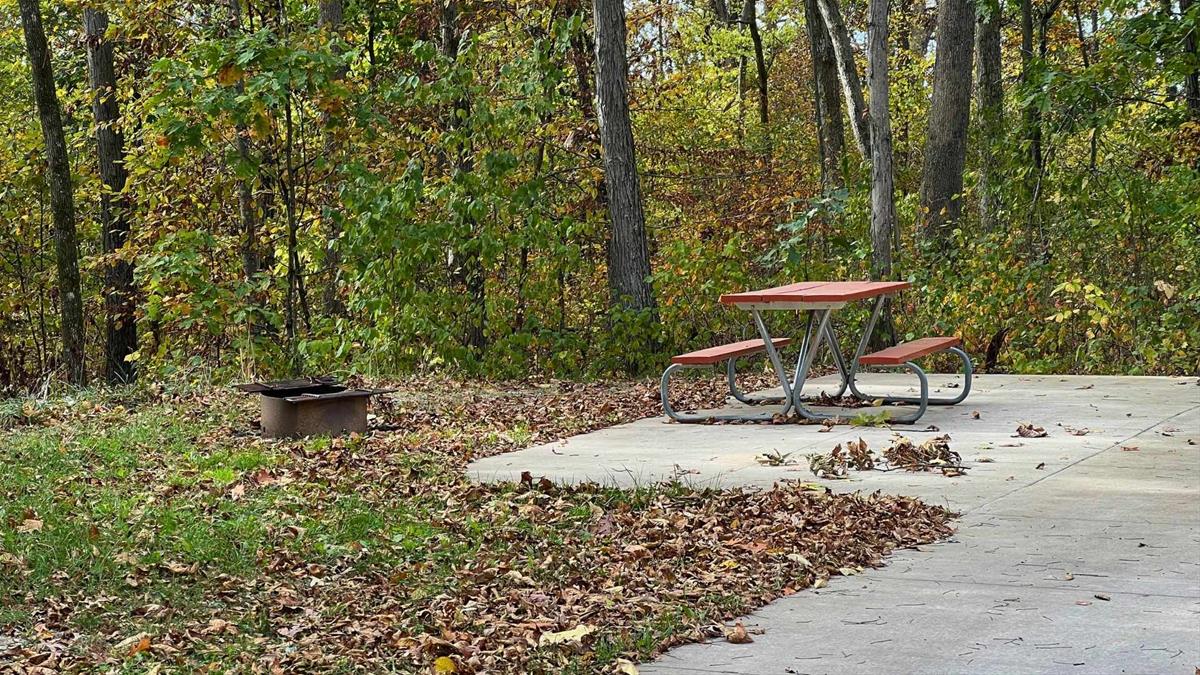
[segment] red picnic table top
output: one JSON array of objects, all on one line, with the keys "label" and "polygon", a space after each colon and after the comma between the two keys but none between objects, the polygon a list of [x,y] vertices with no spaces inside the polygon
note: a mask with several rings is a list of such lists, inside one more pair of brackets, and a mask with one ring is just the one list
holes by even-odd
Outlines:
[{"label": "red picnic table top", "polygon": [[811,303],[846,302],[899,292],[912,286],[909,282],[876,281],[807,281],[766,289],[739,293],[723,294],[719,301],[726,304],[769,303],[781,302],[798,303]]}]

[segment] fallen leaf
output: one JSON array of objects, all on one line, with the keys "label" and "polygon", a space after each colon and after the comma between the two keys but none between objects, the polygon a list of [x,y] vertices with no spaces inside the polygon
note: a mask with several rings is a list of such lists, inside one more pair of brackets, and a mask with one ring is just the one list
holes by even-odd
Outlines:
[{"label": "fallen leaf", "polygon": [[1026,422],[1024,423],[1020,423],[1013,437],[1036,438],[1046,437],[1048,434],[1043,427],[1035,426],[1032,423]]},{"label": "fallen leaf", "polygon": [[1137,446],[1122,446],[1120,451],[1129,452],[1136,452],[1141,449]]},{"label": "fallen leaf", "polygon": [[1095,598],[1104,601],[1110,601],[1111,597],[1105,594],[1099,593],[1093,595]]},{"label": "fallen leaf", "polygon": [[554,645],[570,642],[578,642],[597,629],[593,626],[582,624],[571,629],[563,631],[543,633],[539,639],[539,646]]},{"label": "fallen leaf", "polygon": [[623,675],[639,675],[640,671],[634,663],[626,659],[618,659],[615,663],[614,672]]},{"label": "fallen leaf", "polygon": [[113,648],[114,653],[121,654],[128,656],[133,656],[139,653],[149,650],[151,645],[151,639],[148,633],[139,633],[129,637],[116,644]]},{"label": "fallen leaf", "polygon": [[27,518],[22,521],[21,525],[17,526],[15,530],[20,533],[31,533],[41,531],[44,524],[42,520],[34,518]]},{"label": "fallen leaf", "polygon": [[980,412],[976,410],[977,411],[972,411],[971,416],[971,418],[975,420],[979,420],[981,416],[980,417]]},{"label": "fallen leaf", "polygon": [[728,642],[736,644],[744,644],[753,642],[753,639],[750,637],[743,624],[739,620],[732,629],[727,630],[725,636]]},{"label": "fallen leaf", "polygon": [[1090,606],[1092,603],[1089,601],[1084,600],[1080,600],[1075,603],[1076,604],[1082,606]]},{"label": "fallen leaf", "polygon": [[1043,470],[1046,466],[1044,462],[1038,464],[1035,468],[1037,470]]},{"label": "fallen leaf", "polygon": [[994,462],[994,458],[983,456],[985,457],[979,457],[974,460],[978,463],[990,463]]},{"label": "fallen leaf", "polygon": [[434,662],[434,673],[454,673],[458,672],[457,666],[453,660],[446,656],[440,656]]}]

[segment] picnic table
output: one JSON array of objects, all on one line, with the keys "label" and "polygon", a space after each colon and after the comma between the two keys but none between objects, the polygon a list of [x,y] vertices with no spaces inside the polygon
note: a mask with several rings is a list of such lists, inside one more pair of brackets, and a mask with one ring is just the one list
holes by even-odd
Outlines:
[{"label": "picnic table", "polygon": [[[910,423],[919,419],[930,405],[954,405],[965,399],[969,392],[973,367],[970,358],[959,346],[961,342],[958,337],[927,337],[903,343],[869,354],[865,352],[885,301],[891,296],[909,288],[911,283],[896,281],[806,281],[767,289],[721,295],[721,303],[749,312],[759,337],[675,356],[662,377],[661,392],[665,413],[678,422],[694,422],[712,420],[760,420],[795,411],[807,420],[833,419],[837,414],[817,411],[805,403],[802,393],[817,352],[823,345],[830,349],[839,377],[839,387],[830,397],[839,398],[847,393],[860,400],[882,400],[886,403],[916,404],[908,413],[888,418],[891,422]],[[673,373],[684,368],[711,367],[725,362],[731,396],[747,404],[780,404],[779,410],[763,412],[680,413],[672,408],[669,398],[669,381]],[[947,350],[963,362],[964,383],[958,396],[950,398],[930,398],[927,374],[913,361],[922,357]],[[909,369],[918,377],[919,396],[867,396],[858,389],[856,377],[867,366]],[[736,385],[736,361],[740,358],[766,352],[783,391],[783,397],[751,397],[741,392]],[[872,299],[875,305],[851,359],[845,359],[832,318],[834,313],[850,303]],[[795,365],[790,376],[778,351],[792,343],[790,338],[772,336],[763,317],[766,311],[804,312],[807,319]]]}]

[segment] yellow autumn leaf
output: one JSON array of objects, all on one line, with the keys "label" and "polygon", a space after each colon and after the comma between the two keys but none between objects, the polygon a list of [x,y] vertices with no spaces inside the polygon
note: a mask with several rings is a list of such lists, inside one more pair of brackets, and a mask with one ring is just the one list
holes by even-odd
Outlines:
[{"label": "yellow autumn leaf", "polygon": [[582,624],[574,628],[564,631],[543,633],[539,639],[539,646],[554,645],[563,643],[580,641],[586,636],[595,631],[595,627],[586,624]]},{"label": "yellow autumn leaf", "polygon": [[457,666],[451,658],[443,656],[436,659],[434,663],[434,673],[454,673],[458,672]]},{"label": "yellow autumn leaf", "polygon": [[640,672],[636,665],[627,659],[618,659],[615,664],[614,672],[623,675],[639,675]]}]

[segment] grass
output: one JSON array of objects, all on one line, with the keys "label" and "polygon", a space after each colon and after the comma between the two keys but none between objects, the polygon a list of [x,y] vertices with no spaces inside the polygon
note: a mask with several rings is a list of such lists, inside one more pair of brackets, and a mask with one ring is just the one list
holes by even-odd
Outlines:
[{"label": "grass", "polygon": [[[638,413],[606,414],[601,421],[538,413],[549,405],[573,406],[574,394],[529,403],[528,412],[510,415],[511,396],[497,403],[506,414],[418,415],[454,423],[408,423],[405,409],[386,412],[404,430],[362,438],[269,442],[249,433],[253,402],[210,391],[166,399],[126,393],[120,398],[97,395],[0,407],[7,429],[0,433],[0,634],[21,645],[1,657],[67,669],[140,672],[152,667],[189,672],[212,665],[229,670],[261,669],[426,671],[434,656],[451,653],[463,669],[593,673],[620,658],[641,659],[696,636],[696,627],[731,617],[780,592],[786,582],[801,588],[822,573],[759,552],[759,561],[720,540],[689,546],[666,521],[683,513],[720,522],[739,503],[726,493],[699,493],[680,484],[566,489],[529,484],[473,485],[460,472],[469,457],[503,451]],[[585,649],[528,649],[542,631],[569,629],[573,612],[590,621],[611,615]],[[681,579],[741,557],[745,578],[731,579],[720,593],[674,592]],[[660,531],[667,553],[630,553],[628,527]],[[800,505],[841,508],[843,498],[806,494]],[[865,549],[844,554],[869,565],[877,551]],[[619,594],[628,587],[641,598],[625,607]],[[815,544],[791,540],[788,551]],[[845,565],[831,554],[824,567]],[[486,661],[471,665],[472,649]],[[876,508],[850,500],[847,508]]]}]

